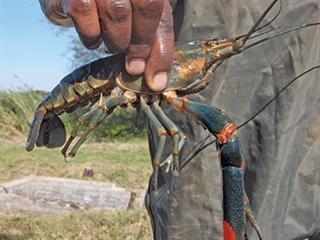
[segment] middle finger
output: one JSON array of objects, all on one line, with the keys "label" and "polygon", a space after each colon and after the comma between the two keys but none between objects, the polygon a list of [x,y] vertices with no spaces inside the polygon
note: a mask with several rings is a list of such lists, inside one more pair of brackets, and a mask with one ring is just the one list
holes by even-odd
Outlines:
[{"label": "middle finger", "polygon": [[132,22],[131,17],[132,19],[131,7],[130,0],[96,0],[97,5],[99,14],[102,31],[102,36],[104,41],[108,48],[111,52],[116,53],[123,52],[127,50],[129,46],[131,38]]},{"label": "middle finger", "polygon": [[146,60],[148,59],[155,36],[156,31],[159,23],[164,4],[164,0],[131,0],[132,10],[132,36],[131,43],[128,50],[127,57],[127,69],[129,73],[134,74],[139,74],[143,73],[145,65]]}]

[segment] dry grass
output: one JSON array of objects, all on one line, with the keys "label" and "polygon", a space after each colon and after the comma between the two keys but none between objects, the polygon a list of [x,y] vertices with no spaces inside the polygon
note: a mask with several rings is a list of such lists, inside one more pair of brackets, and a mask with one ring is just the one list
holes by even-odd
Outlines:
[{"label": "dry grass", "polygon": [[7,213],[0,213],[0,239],[12,240],[25,239],[58,240],[62,239],[69,240],[100,240],[146,240],[151,239],[150,225],[146,211],[130,211],[128,212],[92,212],[76,213],[65,216],[31,215],[32,214],[18,213],[13,214]]}]

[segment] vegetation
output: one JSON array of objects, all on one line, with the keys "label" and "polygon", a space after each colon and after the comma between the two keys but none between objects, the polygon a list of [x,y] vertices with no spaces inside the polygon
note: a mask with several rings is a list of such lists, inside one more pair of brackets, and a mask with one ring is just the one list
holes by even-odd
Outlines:
[{"label": "vegetation", "polygon": [[92,143],[85,145],[79,150],[78,155],[70,160],[70,162],[66,163],[59,149],[37,148],[30,153],[25,152],[24,143],[11,143],[1,144],[0,151],[0,183],[8,181],[29,175],[36,175],[72,178],[82,178],[84,168],[92,168],[94,172],[93,180],[113,182],[120,186],[128,188],[146,188],[149,174],[151,173],[150,162],[147,145],[147,141],[137,139],[129,143],[121,142]]},{"label": "vegetation", "polygon": [[[33,112],[40,99],[47,93],[38,91],[16,92],[0,92],[0,184],[15,179],[29,175],[51,176],[82,179],[84,168],[93,168],[94,175],[91,179],[95,180],[112,182],[121,187],[139,189],[146,189],[151,170],[151,166],[148,151],[145,128],[137,132],[125,130],[131,127],[135,114],[134,110],[121,109],[113,114],[94,133],[90,142],[81,147],[76,157],[65,163],[59,149],[36,148],[32,153],[26,153],[24,147],[28,126],[32,118]],[[137,239],[142,240],[151,239],[150,223],[145,209],[122,212],[96,212],[84,211],[62,216],[57,215],[33,214],[24,212],[0,213],[0,239],[16,239],[71,239],[102,239],[119,240],[125,239],[130,240]],[[69,132],[80,111],[70,115],[62,115],[63,120]]]},{"label": "vegetation", "polygon": [[[5,138],[20,138],[28,133],[29,125],[32,120],[34,110],[41,100],[47,93],[42,91],[34,91],[31,90],[23,92],[10,92],[0,91],[0,137]],[[92,135],[91,140],[100,141],[104,139],[115,139],[119,140],[123,139],[127,140],[133,138],[142,138],[146,139],[146,129],[141,127],[140,126],[145,126],[143,118],[139,119],[139,127],[134,125],[136,114],[135,109],[130,108],[122,109],[117,109],[108,117],[105,120]],[[80,115],[84,113],[86,109],[80,109],[70,114],[63,114],[61,117],[69,133]]]},{"label": "vegetation", "polygon": [[147,240],[151,239],[150,225],[146,211],[136,211],[122,212],[96,212],[74,213],[70,215],[64,216],[29,215],[21,213],[16,214],[8,213],[0,213],[0,240],[74,240]]},{"label": "vegetation", "polygon": [[[31,153],[26,153],[23,144],[16,143],[12,142],[0,143],[0,183],[30,175],[53,176],[71,178],[83,179],[82,175],[85,168],[91,167],[94,173],[93,180],[112,182],[125,188],[146,189],[151,169],[150,161],[148,151],[147,142],[142,140],[136,139],[129,143],[122,142],[92,143],[84,145],[80,150],[77,156],[68,163],[65,163],[59,150],[50,149],[36,149]],[[33,214],[24,212],[12,213],[0,213],[0,239],[49,239],[65,239],[69,240],[78,239],[99,239],[122,240],[126,239],[131,240],[136,239],[142,240],[151,239],[151,231],[147,213],[145,209],[125,212],[95,212],[85,211],[61,216],[57,215]]]},{"label": "vegetation", "polygon": [[12,138],[21,136],[21,134],[27,134],[29,122],[32,117],[32,113],[42,97],[45,96],[45,92],[39,91],[13,92],[0,91],[0,137],[5,138]]}]

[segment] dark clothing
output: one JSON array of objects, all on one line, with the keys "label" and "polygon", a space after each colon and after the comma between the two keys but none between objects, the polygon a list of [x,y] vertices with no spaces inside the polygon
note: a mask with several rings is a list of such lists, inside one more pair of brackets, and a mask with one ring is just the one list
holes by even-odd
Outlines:
[{"label": "dark clothing", "polygon": [[[308,74],[297,81],[280,95],[270,106],[240,130],[241,150],[247,165],[245,179],[247,192],[265,240],[277,240],[320,239],[320,70]],[[225,110],[234,122],[240,125],[257,111],[287,83],[296,76],[309,68],[320,64],[320,27],[312,27],[277,38],[242,53],[224,62],[218,69],[210,86],[198,94],[189,96],[190,99],[211,104]],[[182,239],[189,240],[222,239],[222,224],[223,218],[221,169],[215,145],[211,144],[183,167],[179,176],[175,178],[163,171],[160,174],[160,193],[157,199],[151,199],[149,205],[156,240]],[[178,0],[175,10],[175,26],[178,41],[184,41],[212,37],[232,38],[247,32],[267,6],[269,1],[211,0]],[[309,22],[320,22],[320,0],[284,0],[281,14],[271,26],[297,26]],[[209,134],[203,128],[190,118],[176,111],[165,105],[166,112],[188,137],[180,159],[182,166],[197,147],[199,142]],[[157,139],[156,135],[150,137],[150,149],[153,154]],[[280,5],[276,5],[266,19],[272,19]],[[248,226],[250,239],[257,239],[255,235]],[[166,151],[170,155],[170,144],[168,140]]]}]

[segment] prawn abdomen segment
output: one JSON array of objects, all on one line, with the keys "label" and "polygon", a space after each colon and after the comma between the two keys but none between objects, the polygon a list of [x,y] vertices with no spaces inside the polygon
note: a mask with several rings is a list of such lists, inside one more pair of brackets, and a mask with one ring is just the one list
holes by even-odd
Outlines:
[{"label": "prawn abdomen segment", "polygon": [[87,102],[91,99],[100,95],[101,92],[105,92],[109,91],[115,87],[115,74],[116,70],[114,57],[107,57],[94,61],[75,70],[71,73],[64,77],[60,82],[41,102],[38,107],[45,107],[48,113],[52,111],[56,114],[60,114],[70,108],[72,109],[75,105],[77,108],[79,104],[82,105]]},{"label": "prawn abdomen segment", "polygon": [[107,58],[100,59],[77,69],[63,78],[60,82],[41,102],[38,106],[35,112],[33,122],[32,122],[26,148],[29,152],[33,149],[35,145],[40,146],[45,146],[51,148],[58,147],[64,144],[66,137],[65,129],[64,125],[57,115],[58,115],[64,112],[70,112],[79,107],[84,106],[91,102],[95,102],[100,94],[107,94],[114,88],[115,84],[114,78],[116,70],[115,65],[117,58],[115,57],[109,57]]},{"label": "prawn abdomen segment", "polygon": [[115,87],[115,74],[117,70],[116,62],[119,56],[109,56],[111,57],[102,58],[92,62],[77,69],[62,79],[60,83],[65,86],[68,86],[72,88],[78,96],[83,97],[87,95],[92,95],[92,92],[103,91],[101,90],[110,89]]}]

